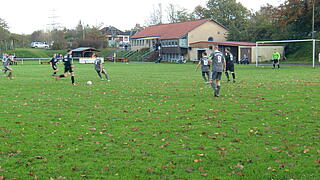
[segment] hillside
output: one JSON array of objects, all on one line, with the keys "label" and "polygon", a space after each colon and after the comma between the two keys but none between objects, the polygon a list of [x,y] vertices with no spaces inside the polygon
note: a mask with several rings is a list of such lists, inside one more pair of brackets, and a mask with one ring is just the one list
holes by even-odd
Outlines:
[{"label": "hillside", "polygon": [[[43,49],[25,48],[17,48],[17,49],[6,51],[6,53],[15,54],[19,58],[47,58],[52,57],[53,54],[57,53],[61,54],[65,54],[67,50],[51,50]],[[107,56],[112,53],[112,49],[102,49],[100,53],[98,54],[101,56]]]}]

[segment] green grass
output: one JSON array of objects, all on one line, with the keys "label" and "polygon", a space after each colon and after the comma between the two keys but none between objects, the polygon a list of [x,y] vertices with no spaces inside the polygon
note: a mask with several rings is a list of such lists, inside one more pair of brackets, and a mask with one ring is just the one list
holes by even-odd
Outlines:
[{"label": "green grass", "polygon": [[47,58],[52,57],[53,54],[57,53],[61,54],[65,54],[66,52],[66,50],[49,50],[45,49],[27,48],[19,48],[5,52],[8,53],[15,53],[18,58]]},{"label": "green grass", "polygon": [[[270,67],[236,66],[237,83],[227,83],[224,76],[222,80],[221,96],[214,99],[212,88],[203,83],[200,72],[194,72],[195,66],[190,64],[165,64],[143,63],[119,64],[107,63],[105,65],[112,81],[108,82],[99,80],[92,66],[76,64],[75,70],[77,86],[71,87],[70,77],[55,82],[51,76],[51,68],[47,65],[26,64],[13,66],[15,79],[11,81],[4,77],[0,76],[0,179],[47,179],[51,178],[58,179],[268,179],[296,179],[315,180],[320,178],[319,164],[320,142],[319,106],[320,92],[319,68],[295,66],[285,66],[279,70]],[[94,81],[92,86],[86,85],[88,80]]]}]

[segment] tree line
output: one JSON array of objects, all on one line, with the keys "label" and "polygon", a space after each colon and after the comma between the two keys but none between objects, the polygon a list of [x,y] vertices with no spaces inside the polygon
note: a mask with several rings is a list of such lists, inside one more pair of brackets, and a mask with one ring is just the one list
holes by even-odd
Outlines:
[{"label": "tree line", "polygon": [[[311,38],[313,34],[315,38],[320,37],[320,1],[312,0],[287,0],[282,4],[278,6],[273,6],[268,4],[260,8],[257,12],[253,12],[235,0],[208,0],[205,6],[196,6],[191,13],[187,9],[171,4],[165,8],[165,13],[163,14],[162,5],[155,6],[150,16],[146,21],[146,25],[152,25],[164,23],[163,19],[166,17],[166,22],[172,23],[200,19],[213,19],[225,26],[229,31],[227,39],[231,41],[246,41],[253,42],[261,40],[299,39]],[[28,47],[30,42],[37,41],[47,42],[49,43],[54,42],[52,48],[55,49],[62,49],[83,46],[92,46],[98,48],[102,48],[107,46],[107,40],[101,31],[102,25],[95,26],[83,25],[80,21],[74,29],[55,29],[48,31],[39,30],[34,32],[30,35],[23,35],[11,33],[5,20],[0,18],[0,50],[6,50],[18,47]],[[312,32],[312,24],[313,2],[314,4],[315,19],[314,26],[314,32]]]},{"label": "tree line", "polygon": [[[208,0],[205,6],[198,6],[191,12],[184,8],[178,7],[172,4],[169,4],[166,9],[167,16],[167,22],[171,23],[191,20],[204,19],[213,19],[220,23],[229,29],[229,33],[227,39],[231,41],[246,41],[253,42],[263,40],[297,39],[312,38],[312,24],[313,2],[314,4],[315,19],[314,28],[314,37],[319,37],[320,25],[320,1],[312,0],[287,0],[278,6],[273,6],[268,4],[260,8],[257,12],[253,12],[235,0]],[[159,13],[159,8],[155,8],[147,22],[149,25],[162,24],[162,13]]]}]

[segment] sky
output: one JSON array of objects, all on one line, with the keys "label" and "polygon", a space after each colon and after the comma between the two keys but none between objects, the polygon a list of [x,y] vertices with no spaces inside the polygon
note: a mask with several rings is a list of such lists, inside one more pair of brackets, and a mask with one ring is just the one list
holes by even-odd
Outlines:
[{"label": "sky", "polygon": [[[21,34],[30,34],[37,30],[46,30],[53,26],[49,24],[56,24],[56,26],[71,28],[75,28],[80,20],[85,24],[92,26],[102,24],[107,27],[111,25],[121,30],[127,30],[132,28],[137,24],[145,25],[147,20],[156,5],[157,7],[160,2],[162,4],[163,14],[166,14],[166,8],[168,4],[173,4],[178,7],[188,9],[190,12],[198,5],[204,6],[208,0],[92,0],[88,1],[82,0],[56,0],[52,1],[40,0],[6,0],[0,2],[0,18],[5,20],[9,27],[10,32]],[[279,5],[285,1],[283,0],[237,0],[250,10],[256,11],[260,9],[261,6],[267,3],[274,5]]]}]

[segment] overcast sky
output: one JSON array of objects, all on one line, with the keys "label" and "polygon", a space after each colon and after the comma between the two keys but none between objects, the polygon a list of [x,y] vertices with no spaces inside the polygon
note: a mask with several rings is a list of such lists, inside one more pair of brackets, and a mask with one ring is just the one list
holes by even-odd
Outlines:
[{"label": "overcast sky", "polygon": [[[198,5],[205,6],[207,0],[88,0],[55,0],[51,1],[43,0],[1,0],[0,7],[0,18],[4,19],[8,24],[11,32],[22,34],[29,34],[36,30],[44,30],[50,27],[49,24],[52,24],[53,20],[63,27],[74,28],[80,20],[86,24],[95,25],[102,23],[106,26],[112,25],[122,30],[132,29],[137,23],[144,25],[151,13],[154,6],[156,6],[162,2],[163,14],[166,14],[166,8],[168,4],[173,4],[191,11]],[[268,3],[274,5],[278,5],[285,0],[236,0],[240,2],[246,7],[255,11],[259,10],[260,6]],[[49,17],[57,16],[54,18],[49,18]]]}]

